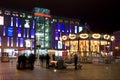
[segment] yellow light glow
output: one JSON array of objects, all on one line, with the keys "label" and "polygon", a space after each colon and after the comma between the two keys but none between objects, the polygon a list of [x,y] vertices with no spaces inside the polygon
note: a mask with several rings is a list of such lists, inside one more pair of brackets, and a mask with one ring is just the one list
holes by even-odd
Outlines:
[{"label": "yellow light glow", "polygon": [[92,37],[96,39],[98,39],[102,36],[98,33],[94,33],[96,34],[92,34]]},{"label": "yellow light glow", "polygon": [[85,39],[89,37],[90,36],[86,33],[83,33],[79,35],[81,39],[82,38]]},{"label": "yellow light glow", "polygon": [[67,40],[67,36],[62,36],[62,40]]},{"label": "yellow light glow", "polygon": [[113,36],[111,36],[111,41],[114,41],[115,39],[115,37]]},{"label": "yellow light glow", "polygon": [[110,40],[110,35],[106,34],[103,36],[103,38],[108,40],[109,38]]},{"label": "yellow light glow", "polygon": [[76,35],[74,34],[69,34],[69,38],[71,39],[75,39],[76,37]]}]

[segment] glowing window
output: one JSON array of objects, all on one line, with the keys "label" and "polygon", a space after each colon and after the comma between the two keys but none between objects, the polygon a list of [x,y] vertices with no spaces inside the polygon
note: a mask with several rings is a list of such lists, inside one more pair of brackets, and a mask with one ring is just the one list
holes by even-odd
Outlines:
[{"label": "glowing window", "polygon": [[11,37],[11,47],[13,47],[13,37]]},{"label": "glowing window", "polygon": [[9,48],[10,41],[9,36],[7,39],[7,45]]},{"label": "glowing window", "polygon": [[18,47],[18,38],[16,38],[16,47]]},{"label": "glowing window", "polygon": [[4,17],[2,16],[0,16],[0,25],[4,25]]},{"label": "glowing window", "polygon": [[1,47],[2,40],[0,36],[0,45]]},{"label": "glowing window", "polygon": [[22,29],[20,28],[18,28],[18,37],[21,37],[22,31]]},{"label": "glowing window", "polygon": [[36,31],[32,29],[31,32],[31,38],[34,38],[35,32]]},{"label": "glowing window", "polygon": [[20,38],[20,47],[23,47],[23,42],[24,44],[23,38]]},{"label": "glowing window", "polygon": [[12,27],[8,27],[8,36],[13,36],[14,34],[14,28]]}]

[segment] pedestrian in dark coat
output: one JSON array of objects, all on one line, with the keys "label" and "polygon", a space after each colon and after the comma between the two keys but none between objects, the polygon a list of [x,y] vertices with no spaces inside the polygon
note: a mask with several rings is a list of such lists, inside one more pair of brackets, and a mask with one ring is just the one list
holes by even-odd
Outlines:
[{"label": "pedestrian in dark coat", "polygon": [[20,67],[22,63],[22,55],[20,55],[19,54],[18,59],[17,63],[18,61],[17,69],[18,69],[22,68]]},{"label": "pedestrian in dark coat", "polygon": [[46,68],[49,68],[50,58],[49,54],[47,54],[46,57]]},{"label": "pedestrian in dark coat", "polygon": [[29,62],[31,66],[32,71],[34,68],[35,56],[35,55],[31,53],[29,56]]},{"label": "pedestrian in dark coat", "polygon": [[74,55],[74,60],[75,70],[77,70],[77,66],[78,58],[77,54]]},{"label": "pedestrian in dark coat", "polygon": [[43,54],[39,56],[39,59],[41,63],[42,68],[43,67],[44,59],[44,54]]}]

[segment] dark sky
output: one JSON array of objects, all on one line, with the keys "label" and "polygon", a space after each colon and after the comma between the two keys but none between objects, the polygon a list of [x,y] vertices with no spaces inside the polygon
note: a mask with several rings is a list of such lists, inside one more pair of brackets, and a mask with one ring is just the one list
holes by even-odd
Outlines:
[{"label": "dark sky", "polygon": [[0,7],[9,8],[17,9],[22,10],[32,11],[33,8],[37,6],[37,7],[46,8],[51,10],[51,15],[59,16],[63,17],[76,18],[81,20],[83,22],[81,23],[87,22],[93,32],[108,33],[112,33],[112,32],[120,30],[120,4],[119,0],[0,0]]}]

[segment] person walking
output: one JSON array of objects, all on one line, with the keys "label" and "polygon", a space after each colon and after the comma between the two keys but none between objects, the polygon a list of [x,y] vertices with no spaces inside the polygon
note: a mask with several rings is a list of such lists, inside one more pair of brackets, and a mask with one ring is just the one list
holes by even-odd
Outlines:
[{"label": "person walking", "polygon": [[22,61],[22,68],[25,69],[26,67],[26,63],[27,57],[26,57],[24,52],[21,59]]},{"label": "person walking", "polygon": [[74,55],[74,60],[75,70],[77,70],[77,66],[78,58],[77,54]]},{"label": "person walking", "polygon": [[41,63],[41,67],[43,67],[44,59],[44,54],[43,54],[39,56],[39,59]]},{"label": "person walking", "polygon": [[19,54],[18,59],[17,63],[18,61],[17,69],[20,69],[21,68],[22,60],[22,55],[20,55]]},{"label": "person walking", "polygon": [[49,68],[50,58],[49,54],[46,54],[46,68]]}]

